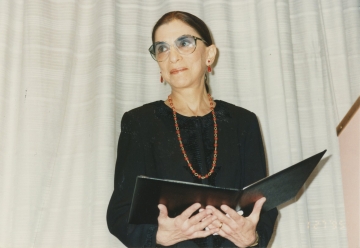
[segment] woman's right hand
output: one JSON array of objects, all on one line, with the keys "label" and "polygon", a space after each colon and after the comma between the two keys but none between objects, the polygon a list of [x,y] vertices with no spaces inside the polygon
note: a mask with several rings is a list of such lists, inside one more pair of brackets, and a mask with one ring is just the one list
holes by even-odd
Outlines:
[{"label": "woman's right hand", "polygon": [[162,204],[159,204],[158,207],[160,211],[158,218],[158,230],[156,236],[156,243],[164,246],[168,246],[186,240],[197,238],[201,238],[206,237],[215,233],[219,231],[219,228],[204,230],[206,226],[209,226],[217,217],[213,215],[211,210],[207,209],[195,215],[190,218],[193,213],[201,207],[201,204],[195,203],[184,211],[183,213],[174,218],[168,217],[168,212],[166,206]]}]

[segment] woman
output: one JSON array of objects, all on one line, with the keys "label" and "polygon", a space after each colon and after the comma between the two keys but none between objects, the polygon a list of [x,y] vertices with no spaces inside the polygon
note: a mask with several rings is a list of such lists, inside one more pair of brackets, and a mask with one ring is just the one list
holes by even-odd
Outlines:
[{"label": "woman", "polygon": [[265,156],[257,117],[251,112],[223,101],[214,101],[207,92],[205,71],[211,72],[217,51],[206,24],[198,18],[188,13],[176,11],[167,13],[155,24],[152,34],[153,43],[149,51],[160,67],[161,81],[165,80],[171,87],[171,93],[166,101],[153,102],[125,113],[122,119],[115,173],[114,191],[110,201],[107,215],[108,229],[128,247],[155,247],[156,245],[184,247],[231,247],[266,246],[270,240],[277,215],[277,209],[259,214],[265,198],[258,200],[251,215],[243,217],[226,205],[220,207],[227,215],[211,206],[199,210],[201,204],[195,203],[176,218],[168,218],[166,206],[159,204],[158,225],[131,225],[127,222],[136,176],[143,175],[159,178],[185,181],[231,188],[242,188],[266,176]]}]

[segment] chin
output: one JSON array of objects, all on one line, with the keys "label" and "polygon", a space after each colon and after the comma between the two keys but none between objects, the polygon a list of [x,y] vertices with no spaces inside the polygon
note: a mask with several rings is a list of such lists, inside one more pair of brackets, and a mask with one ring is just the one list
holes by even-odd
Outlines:
[{"label": "chin", "polygon": [[186,79],[179,79],[175,80],[171,80],[171,83],[169,83],[172,87],[179,88],[185,88],[191,85],[190,81]]}]

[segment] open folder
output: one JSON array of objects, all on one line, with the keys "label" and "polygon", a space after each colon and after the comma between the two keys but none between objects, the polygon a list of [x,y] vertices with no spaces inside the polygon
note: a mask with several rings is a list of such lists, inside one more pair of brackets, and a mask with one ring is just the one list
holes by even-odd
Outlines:
[{"label": "open folder", "polygon": [[143,176],[138,176],[137,178],[128,221],[131,224],[157,224],[157,219],[159,214],[158,203],[164,204],[167,208],[169,217],[175,217],[180,214],[187,208],[195,203],[199,203],[204,207],[211,205],[219,209],[224,204],[229,206],[237,211],[241,209],[245,216],[251,213],[254,203],[263,196],[267,199],[261,211],[267,211],[272,209],[283,203],[288,201],[295,197],[311,173],[325,154],[326,150],[306,159],[279,172],[256,182],[240,190],[238,189],[224,188],[172,180],[160,179]]}]

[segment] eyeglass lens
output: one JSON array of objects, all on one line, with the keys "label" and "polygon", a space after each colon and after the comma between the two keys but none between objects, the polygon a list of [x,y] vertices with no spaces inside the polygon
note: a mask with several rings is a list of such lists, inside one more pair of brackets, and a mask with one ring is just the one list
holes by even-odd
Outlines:
[{"label": "eyeglass lens", "polygon": [[[193,36],[189,35],[184,35],[175,40],[174,44],[179,52],[180,53],[186,55],[186,54],[190,54],[195,51],[196,45],[196,41]],[[170,50],[170,46],[168,43],[164,42],[157,42],[159,43],[155,43],[154,52],[155,52],[154,57],[157,61],[161,61],[165,60],[168,56]]]}]

